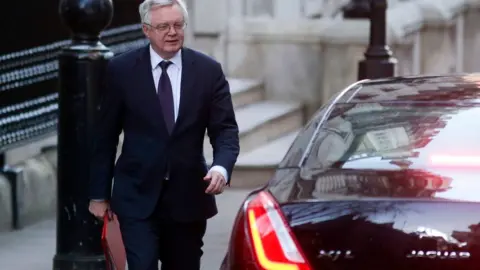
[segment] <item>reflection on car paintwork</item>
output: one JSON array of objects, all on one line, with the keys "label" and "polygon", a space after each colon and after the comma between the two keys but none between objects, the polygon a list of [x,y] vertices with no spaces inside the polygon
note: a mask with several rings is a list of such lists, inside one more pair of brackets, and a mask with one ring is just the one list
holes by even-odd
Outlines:
[{"label": "reflection on car paintwork", "polygon": [[[248,211],[248,203],[239,212],[223,270],[269,269],[266,265],[292,266],[292,269],[355,270],[388,269],[390,270],[416,269],[456,270],[480,269],[480,75],[415,76],[362,81],[350,86],[323,108],[307,124],[297,137],[267,186],[250,194],[247,202],[253,199],[258,201],[259,194],[267,198],[271,196],[259,209],[268,212],[253,225],[246,220],[244,211]],[[261,250],[264,254],[248,245],[248,224],[257,226],[270,245]],[[282,221],[272,222],[270,215],[282,216]],[[281,254],[295,254],[295,260]],[[262,255],[262,261],[255,259]]]},{"label": "reflection on car paintwork", "polygon": [[[300,169],[300,178],[297,184],[307,181],[317,181],[316,185],[311,185],[311,193],[307,194],[305,185],[297,195],[298,199],[306,199],[309,195],[318,198],[322,192],[330,194],[342,194],[342,198],[349,193],[366,196],[409,197],[434,197],[461,200],[469,199],[468,192],[472,185],[480,185],[479,181],[474,180],[480,168],[460,172],[454,168],[435,167],[430,164],[429,159],[436,154],[451,153],[459,156],[470,151],[476,144],[480,157],[480,141],[475,136],[480,127],[480,123],[472,123],[471,119],[480,114],[480,107],[472,106],[459,108],[448,105],[425,106],[386,103],[382,104],[373,103],[369,108],[374,108],[372,114],[384,113],[380,115],[369,117],[364,106],[358,111],[352,108],[324,123],[317,137],[312,139],[314,146]],[[292,157],[287,155],[286,159],[290,158],[297,159],[298,155]],[[454,190],[461,189],[465,186],[460,194]],[[451,185],[455,182],[455,189]],[[480,200],[476,194],[472,195]]]}]

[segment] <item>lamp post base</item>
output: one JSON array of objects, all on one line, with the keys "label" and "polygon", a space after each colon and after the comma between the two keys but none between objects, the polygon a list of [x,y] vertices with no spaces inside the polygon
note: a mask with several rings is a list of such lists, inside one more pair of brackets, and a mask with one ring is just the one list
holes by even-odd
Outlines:
[{"label": "lamp post base", "polygon": [[371,79],[386,78],[394,76],[397,60],[392,57],[381,59],[366,59],[359,62],[358,77],[359,80],[367,79]]}]

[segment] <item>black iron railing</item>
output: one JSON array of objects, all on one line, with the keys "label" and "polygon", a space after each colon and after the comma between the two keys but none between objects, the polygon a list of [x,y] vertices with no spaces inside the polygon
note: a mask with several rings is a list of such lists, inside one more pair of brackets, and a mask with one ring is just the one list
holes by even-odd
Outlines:
[{"label": "black iron railing", "polygon": [[[62,47],[66,46],[70,41],[66,40],[0,56],[0,154],[5,151],[55,133],[57,128],[58,90],[57,80],[58,72],[58,55]],[[140,23],[108,29],[102,35],[102,41],[117,54],[143,45],[147,42],[142,33]]]},{"label": "black iron railing", "polygon": [[[58,57],[61,49],[70,43],[68,30],[60,20],[58,0],[33,1],[26,7],[22,1],[6,1],[0,10],[0,23],[10,31],[3,33],[0,45],[0,156],[8,150],[53,134],[57,131],[58,95]],[[102,42],[117,54],[142,45],[146,43],[139,24],[138,5],[142,2],[138,0],[113,0],[114,12],[113,20],[108,29],[102,33]]]}]

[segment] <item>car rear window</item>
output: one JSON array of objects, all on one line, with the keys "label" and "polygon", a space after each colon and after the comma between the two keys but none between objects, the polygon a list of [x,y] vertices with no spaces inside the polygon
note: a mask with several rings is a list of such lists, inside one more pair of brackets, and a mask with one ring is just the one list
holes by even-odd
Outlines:
[{"label": "car rear window", "polygon": [[[315,191],[322,193],[338,193],[347,192],[347,182],[372,186],[373,197],[376,188],[379,196],[385,196],[385,191],[381,192],[377,189],[396,178],[396,183],[403,182],[402,187],[422,183],[422,192],[435,193],[435,197],[480,201],[480,114],[480,107],[474,104],[392,103],[360,103],[358,104],[339,104],[335,106],[334,111],[323,124],[313,121],[305,128],[304,137],[300,134],[296,142],[281,164],[286,167],[300,166],[303,180],[317,180],[322,177],[331,180],[319,181]],[[398,196],[416,196],[408,193],[413,190],[403,189],[404,193],[397,191]],[[351,187],[347,193],[354,195],[356,189]],[[365,187],[357,190],[367,191]]]}]

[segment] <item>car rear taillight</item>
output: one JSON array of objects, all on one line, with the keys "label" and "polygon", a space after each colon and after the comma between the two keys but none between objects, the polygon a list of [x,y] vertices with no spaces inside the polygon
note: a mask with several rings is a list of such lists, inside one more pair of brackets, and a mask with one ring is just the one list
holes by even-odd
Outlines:
[{"label": "car rear taillight", "polygon": [[278,205],[270,194],[266,192],[259,192],[254,198],[246,201],[246,206],[244,210],[246,215],[245,221],[251,244],[254,256],[261,269],[270,270],[312,270],[300,249],[296,239],[286,221]]}]

